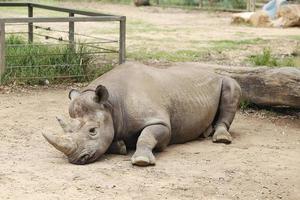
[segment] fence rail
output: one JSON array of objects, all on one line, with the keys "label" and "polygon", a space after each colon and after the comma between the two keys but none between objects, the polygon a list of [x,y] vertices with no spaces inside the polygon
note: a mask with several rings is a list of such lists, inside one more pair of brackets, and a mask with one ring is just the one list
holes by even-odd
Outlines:
[{"label": "fence rail", "polygon": [[[6,58],[5,35],[8,34],[14,34],[13,32],[5,33],[6,26],[17,25],[27,25],[27,31],[21,33],[28,33],[28,45],[32,44],[34,40],[34,35],[42,35],[38,33],[34,33],[34,23],[60,23],[64,22],[69,24],[69,31],[62,31],[68,35],[68,40],[62,40],[68,42],[71,48],[76,44],[75,39],[75,35],[84,35],[82,34],[75,33],[75,23],[80,22],[119,22],[119,40],[113,40],[101,38],[96,38],[100,41],[101,39],[106,41],[106,43],[115,42],[119,42],[118,51],[113,50],[109,50],[102,48],[103,52],[110,53],[118,53],[119,55],[118,59],[120,64],[125,62],[126,34],[126,17],[95,12],[92,12],[66,8],[34,3],[12,2],[0,2],[0,7],[28,7],[28,17],[18,18],[0,18],[0,84],[1,82],[1,78],[5,71],[6,67],[5,56]],[[49,10],[60,12],[69,13],[68,17],[34,17],[34,8],[44,9]],[[53,39],[55,37],[43,35],[48,39]],[[93,44],[88,45],[92,46]],[[78,16],[75,15],[82,15]]]},{"label": "fence rail", "polygon": [[173,7],[188,7],[196,9],[201,8],[199,9],[209,10],[224,11],[233,12],[254,11],[255,11],[256,4],[256,0],[154,0],[154,5],[160,6]]}]

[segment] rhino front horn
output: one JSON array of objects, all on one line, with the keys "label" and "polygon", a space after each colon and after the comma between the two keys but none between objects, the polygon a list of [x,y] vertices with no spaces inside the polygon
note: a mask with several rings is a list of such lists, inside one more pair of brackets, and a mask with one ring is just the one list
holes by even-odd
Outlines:
[{"label": "rhino front horn", "polygon": [[55,136],[57,135],[43,133],[44,138],[52,145],[58,150],[62,152],[67,156],[71,154],[76,150],[76,146],[74,142],[73,143],[72,138],[68,137],[66,136],[68,135]]}]

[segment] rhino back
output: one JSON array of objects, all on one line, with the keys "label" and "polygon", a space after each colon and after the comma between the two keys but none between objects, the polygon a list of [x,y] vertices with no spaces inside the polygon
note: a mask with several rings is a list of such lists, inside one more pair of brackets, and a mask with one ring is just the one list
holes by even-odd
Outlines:
[{"label": "rhino back", "polygon": [[140,131],[146,126],[157,123],[165,124],[170,127],[172,135],[171,139],[171,143],[180,143],[195,139],[211,124],[216,114],[219,103],[222,79],[218,76],[212,73],[193,67],[183,68],[185,67],[172,67],[165,69],[154,68],[138,64],[128,64],[119,67],[106,74],[93,82],[88,86],[94,88],[100,84],[105,85],[108,89],[115,107],[119,108],[123,119],[121,128],[118,132],[124,137],[128,137]]}]

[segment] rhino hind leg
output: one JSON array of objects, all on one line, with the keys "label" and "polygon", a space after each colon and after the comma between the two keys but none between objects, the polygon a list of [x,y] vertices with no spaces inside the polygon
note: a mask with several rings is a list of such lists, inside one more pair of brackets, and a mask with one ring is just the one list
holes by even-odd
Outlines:
[{"label": "rhino hind leg", "polygon": [[141,133],[138,139],[136,147],[136,151],[132,157],[131,160],[132,164],[135,165],[142,166],[155,165],[155,158],[152,151],[154,148],[159,150],[163,150],[168,144],[171,136],[170,131],[170,129],[166,126],[161,124],[157,124],[155,125],[151,125],[144,128]]},{"label": "rhino hind leg", "polygon": [[204,132],[203,134],[202,134],[204,138],[207,138],[212,135],[214,131],[212,125],[210,125]]},{"label": "rhino hind leg", "polygon": [[222,82],[222,87],[220,101],[218,110],[218,114],[216,117],[216,122],[214,126],[215,131],[213,135],[213,142],[226,143],[231,143],[232,139],[231,134],[230,136],[229,129],[231,124],[233,120],[238,107],[241,95],[241,89],[238,83],[233,79],[225,76]]}]

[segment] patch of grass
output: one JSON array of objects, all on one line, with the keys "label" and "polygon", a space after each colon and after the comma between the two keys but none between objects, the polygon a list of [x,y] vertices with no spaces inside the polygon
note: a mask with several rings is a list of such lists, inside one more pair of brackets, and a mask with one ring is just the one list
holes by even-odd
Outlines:
[{"label": "patch of grass", "polygon": [[196,0],[159,0],[159,5],[164,5],[164,6],[168,5],[183,6],[198,6],[198,2],[200,1]]},{"label": "patch of grass", "polygon": [[247,1],[243,0],[224,0],[220,1],[222,7],[230,9],[245,9],[247,5]]},{"label": "patch of grass", "polygon": [[6,70],[2,78],[2,83],[8,84],[13,82],[31,84],[38,84],[47,79],[52,82],[59,82],[63,81],[74,82],[78,82],[85,81],[101,74],[103,74],[103,70],[112,68],[110,66],[106,66],[106,68],[97,68],[93,67],[93,63],[95,60],[94,55],[90,54],[91,50],[84,46],[78,45],[74,48],[69,48],[69,45],[42,45],[38,43],[28,44],[25,39],[19,36],[14,36],[12,35],[6,39]]},{"label": "patch of grass", "polygon": [[12,14],[11,13],[23,15],[25,16],[26,14],[27,16],[28,10],[26,7],[0,7],[0,14],[1,12],[0,16],[5,17],[6,13]]},{"label": "patch of grass", "polygon": [[221,51],[230,49],[234,49],[239,48],[246,45],[251,45],[260,44],[265,42],[266,41],[260,38],[255,38],[255,39],[237,40],[223,40],[211,41],[210,43],[212,46],[213,50]]},{"label": "patch of grass", "polygon": [[270,49],[265,48],[262,53],[263,54],[253,55],[250,57],[250,60],[254,65],[259,66],[276,66],[278,65],[277,61],[278,60],[274,58],[271,54],[271,53]]},{"label": "patch of grass", "polygon": [[[156,60],[164,62],[189,62],[198,61],[202,59],[208,52],[213,51],[222,51],[227,50],[238,49],[246,45],[252,45],[259,44],[265,42],[265,40],[258,38],[253,39],[241,40],[224,40],[212,41],[208,43],[209,47],[198,45],[203,41],[195,40],[188,41],[197,44],[194,48],[194,50],[183,50],[171,51],[163,50],[165,51],[154,49],[146,49],[142,47],[137,50],[132,51],[128,51],[128,57],[135,60],[143,61]],[[167,41],[167,39],[162,39],[162,43]],[[170,39],[171,43],[174,39]],[[147,39],[148,42],[152,39]],[[141,40],[144,38],[142,36]],[[157,41],[157,39],[154,40]],[[133,38],[136,39],[138,38]]]},{"label": "patch of grass", "polygon": [[127,4],[128,5],[133,3],[133,1],[131,0],[100,0],[100,2],[110,3],[123,4]]},{"label": "patch of grass", "polygon": [[[226,0],[214,1],[211,3],[210,4],[211,1],[207,0],[203,0],[203,6],[207,8],[216,8],[235,9],[245,9],[246,7],[246,1],[244,0]],[[177,6],[194,7],[199,6],[199,0],[159,0],[159,5],[161,5],[165,7],[170,6]],[[153,3],[151,4],[156,4],[157,1],[149,1]]]},{"label": "patch of grass", "polygon": [[289,35],[291,36],[286,36],[289,38],[293,40],[295,40],[300,41],[300,35]]},{"label": "patch of grass", "polygon": [[136,32],[140,33],[151,32],[159,32],[163,30],[161,27],[155,25],[148,22],[146,22],[142,20],[128,20],[127,25],[127,32],[132,33],[136,33]]},{"label": "patch of grass", "polygon": [[271,50],[268,48],[264,48],[262,54],[259,54],[250,56],[250,62],[254,64],[256,66],[260,66],[279,67],[300,67],[300,63],[297,62],[299,58],[291,56],[287,57],[279,58],[271,54]]},{"label": "patch of grass", "polygon": [[187,50],[181,50],[173,52],[161,51],[152,51],[144,49],[145,50],[141,50],[133,52],[128,52],[127,57],[128,55],[128,58],[140,61],[142,61],[157,60],[163,62],[179,62],[198,61],[203,56],[203,52],[199,51]]},{"label": "patch of grass", "polygon": [[240,103],[240,109],[243,111],[247,109],[248,109],[254,105],[249,101],[247,100],[242,100]]},{"label": "patch of grass", "polygon": [[129,28],[136,28],[144,30],[146,28],[151,28],[153,29],[158,28],[156,26],[148,22],[146,22],[142,20],[128,20],[127,24],[129,25],[127,26],[132,26]]},{"label": "patch of grass", "polygon": [[[5,17],[13,16],[14,15],[23,15],[23,17],[27,17],[28,13],[28,8],[26,7],[15,7],[9,6],[7,7],[0,7],[0,16]],[[61,12],[54,11],[37,8],[35,8],[34,11],[34,15],[37,16],[57,16],[55,17],[62,16],[66,16],[65,13]],[[57,6],[57,1],[49,0],[45,0],[41,1],[30,1],[33,3],[41,3],[43,4]],[[6,2],[11,2],[9,1],[8,1]]]}]

